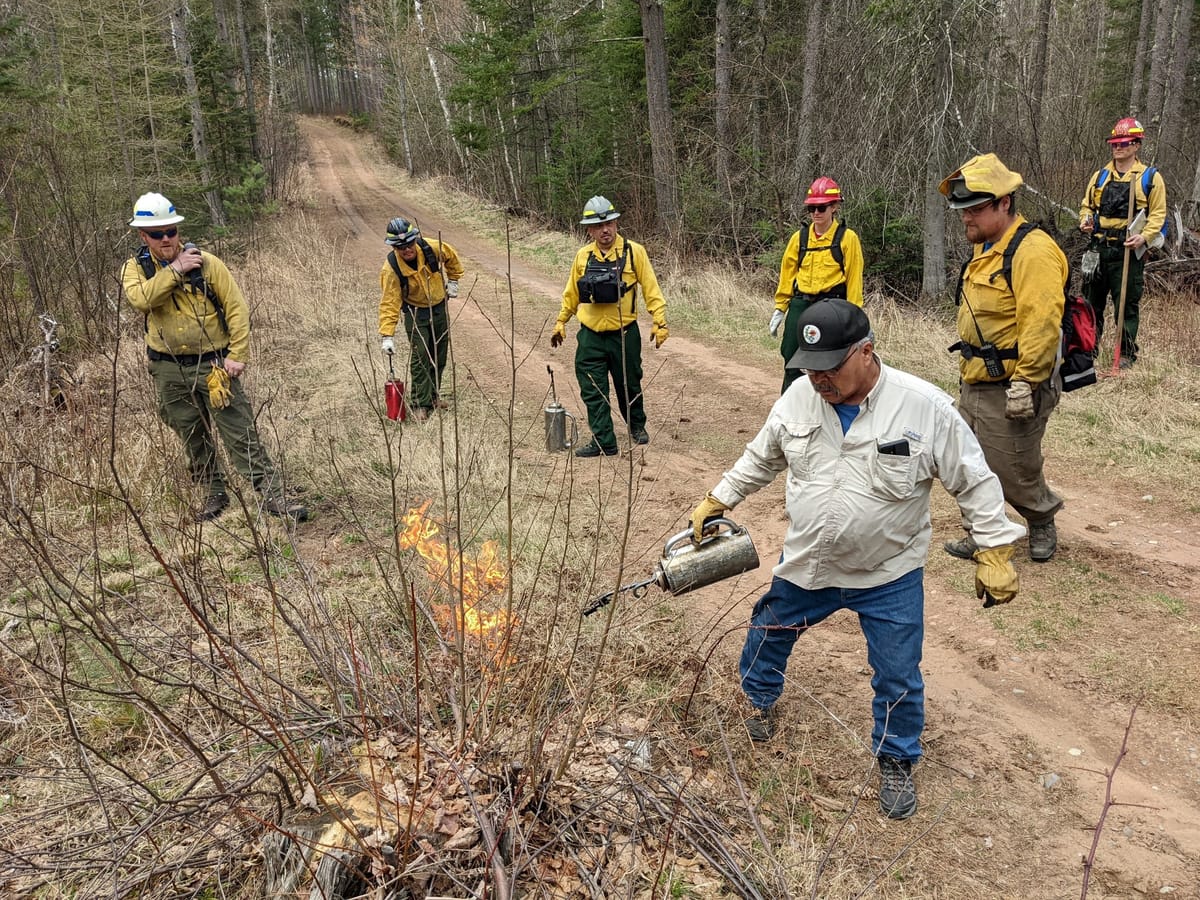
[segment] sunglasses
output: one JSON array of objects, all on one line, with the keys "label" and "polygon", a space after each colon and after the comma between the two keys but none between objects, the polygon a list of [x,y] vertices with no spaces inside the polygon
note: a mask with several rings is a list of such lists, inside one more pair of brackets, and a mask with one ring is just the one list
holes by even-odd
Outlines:
[{"label": "sunglasses", "polygon": [[819,205],[806,205],[806,208],[809,213],[817,213],[832,208],[832,204],[821,204]]},{"label": "sunglasses", "polygon": [[174,238],[178,233],[178,228],[170,228],[165,230],[146,230],[145,233],[150,239],[157,240],[161,240],[165,238]]},{"label": "sunglasses", "polygon": [[1115,148],[1127,148],[1135,145],[1139,142],[1130,140],[1128,141],[1112,142],[1111,146]]}]

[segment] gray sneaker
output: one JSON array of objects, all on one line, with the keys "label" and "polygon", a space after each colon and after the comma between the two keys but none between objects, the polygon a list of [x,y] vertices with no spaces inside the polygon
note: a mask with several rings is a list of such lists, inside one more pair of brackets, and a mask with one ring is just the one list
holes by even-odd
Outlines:
[{"label": "gray sneaker", "polygon": [[973,560],[975,553],[979,548],[972,536],[969,534],[957,541],[947,542],[943,545],[945,552],[954,557],[966,560]]},{"label": "gray sneaker", "polygon": [[1049,561],[1056,552],[1057,544],[1057,536],[1055,524],[1053,520],[1047,523],[1029,525],[1029,549],[1030,557],[1033,561],[1040,562]]},{"label": "gray sneaker", "polygon": [[745,725],[752,741],[759,743],[769,741],[776,731],[776,725],[777,715],[772,707],[764,709],[756,709],[754,713],[745,719]]},{"label": "gray sneaker", "polygon": [[913,762],[881,755],[878,759],[881,783],[879,793],[879,801],[881,812],[893,819],[907,819],[915,813],[918,803],[915,787],[912,777]]}]

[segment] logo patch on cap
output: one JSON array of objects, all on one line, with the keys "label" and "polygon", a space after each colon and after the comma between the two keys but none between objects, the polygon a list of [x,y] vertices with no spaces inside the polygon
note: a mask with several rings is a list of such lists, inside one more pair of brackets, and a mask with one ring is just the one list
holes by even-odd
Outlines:
[{"label": "logo patch on cap", "polygon": [[806,324],[802,330],[802,337],[806,344],[815,344],[819,342],[821,338],[821,332],[819,327],[814,324]]}]

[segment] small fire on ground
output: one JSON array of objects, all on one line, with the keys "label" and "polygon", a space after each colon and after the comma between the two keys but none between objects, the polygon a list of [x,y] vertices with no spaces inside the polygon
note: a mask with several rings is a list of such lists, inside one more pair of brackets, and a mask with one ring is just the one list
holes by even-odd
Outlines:
[{"label": "small fire on ground", "polygon": [[[415,549],[426,562],[426,570],[431,581],[447,586],[459,603],[432,605],[442,627],[459,630],[488,649],[497,651],[500,659],[508,662],[506,650],[514,627],[520,622],[515,616],[510,617],[501,604],[507,584],[507,576],[498,559],[498,546],[494,540],[485,542],[475,557],[453,551],[444,537],[438,524],[424,515],[432,503],[427,500],[421,507],[412,509],[403,517],[399,545],[403,549]],[[498,607],[492,612],[485,611],[488,606]]]}]

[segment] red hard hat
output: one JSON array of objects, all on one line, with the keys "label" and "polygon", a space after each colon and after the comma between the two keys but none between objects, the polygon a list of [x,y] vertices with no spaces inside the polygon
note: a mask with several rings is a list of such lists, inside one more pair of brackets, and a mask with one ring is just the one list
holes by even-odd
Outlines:
[{"label": "red hard hat", "polygon": [[1127,140],[1142,140],[1145,133],[1143,126],[1136,118],[1126,117],[1119,120],[1114,126],[1108,139],[1109,144]]},{"label": "red hard hat", "polygon": [[839,202],[842,200],[840,188],[834,180],[824,175],[816,179],[808,189],[805,201],[805,205],[821,206]]}]

